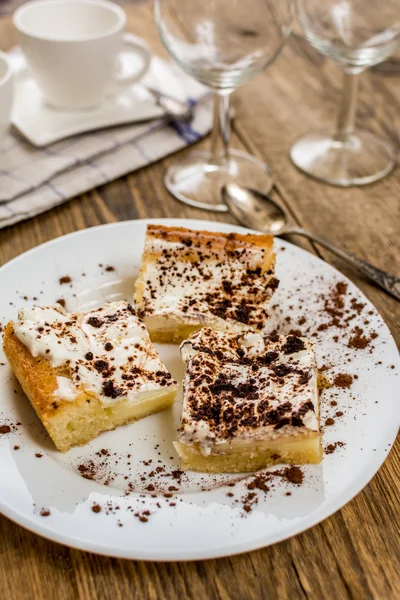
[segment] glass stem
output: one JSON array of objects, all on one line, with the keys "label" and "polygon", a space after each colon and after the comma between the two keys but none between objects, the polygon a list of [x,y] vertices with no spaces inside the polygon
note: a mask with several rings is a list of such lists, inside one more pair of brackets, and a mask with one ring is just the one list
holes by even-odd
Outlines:
[{"label": "glass stem", "polygon": [[230,92],[216,92],[214,96],[214,106],[213,125],[211,141],[211,164],[218,166],[223,166],[227,164],[228,160],[230,133],[230,114],[229,110]]},{"label": "glass stem", "polygon": [[359,81],[359,73],[355,73],[346,71],[343,74],[343,87],[337,123],[336,133],[334,139],[339,142],[344,143],[349,140],[349,136],[355,131],[355,122],[357,107],[357,96]]}]

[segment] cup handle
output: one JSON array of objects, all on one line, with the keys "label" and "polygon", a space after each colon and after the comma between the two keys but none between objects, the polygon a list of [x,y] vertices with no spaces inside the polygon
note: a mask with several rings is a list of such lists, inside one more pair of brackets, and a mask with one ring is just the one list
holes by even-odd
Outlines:
[{"label": "cup handle", "polygon": [[127,74],[125,75],[117,71],[116,78],[116,83],[121,84],[129,83],[130,84],[137,82],[143,77],[148,70],[150,66],[152,55],[150,50],[143,40],[139,37],[130,33],[123,36],[122,51],[126,51],[139,56],[143,59],[143,65],[141,69],[133,74]]}]

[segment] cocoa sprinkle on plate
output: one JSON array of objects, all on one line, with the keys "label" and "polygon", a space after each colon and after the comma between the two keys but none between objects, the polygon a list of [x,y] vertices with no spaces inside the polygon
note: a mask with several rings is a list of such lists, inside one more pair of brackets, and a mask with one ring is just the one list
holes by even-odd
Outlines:
[{"label": "cocoa sprinkle on plate", "polygon": [[332,444],[332,443],[327,446],[326,447],[324,450],[325,454],[331,454],[335,451],[337,447],[342,447],[344,446],[344,442],[339,441]]},{"label": "cocoa sprinkle on plate", "polygon": [[352,376],[348,374],[341,373],[337,375],[336,376],[333,382],[335,386],[342,388],[349,388],[351,385],[353,381],[353,377]]},{"label": "cocoa sprinkle on plate", "polygon": [[72,281],[71,277],[69,276],[64,276],[59,279],[59,282],[61,285],[71,283]]},{"label": "cocoa sprinkle on plate", "polygon": [[376,339],[377,335],[375,332],[372,332],[369,337],[366,337],[365,333],[363,329],[358,326],[354,328],[352,337],[349,339],[348,346],[354,349],[365,349],[370,343],[374,339]]},{"label": "cocoa sprinkle on plate", "polygon": [[285,468],[283,476],[290,482],[299,485],[301,485],[303,481],[304,477],[303,473],[300,468],[296,466]]}]

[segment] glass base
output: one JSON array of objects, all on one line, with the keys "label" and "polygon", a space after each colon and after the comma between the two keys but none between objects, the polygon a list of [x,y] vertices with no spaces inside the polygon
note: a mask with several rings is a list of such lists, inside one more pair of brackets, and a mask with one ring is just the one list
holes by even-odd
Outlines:
[{"label": "glass base", "polygon": [[211,156],[205,152],[194,152],[187,155],[184,160],[168,168],[164,181],[167,188],[172,195],[183,203],[199,208],[216,212],[225,212],[229,209],[222,200],[221,191],[222,187],[231,181],[245,187],[249,187],[267,195],[273,185],[271,173],[267,165],[253,156],[237,150],[230,150],[228,164],[223,166],[210,164]]},{"label": "glass base", "polygon": [[362,185],[374,182],[386,176],[395,166],[395,152],[390,142],[379,136],[365,131],[356,131],[345,143],[336,141],[328,133],[312,133],[301,138],[293,145],[290,151],[290,156],[294,164],[301,170],[315,178],[331,184],[345,187],[349,186]]}]

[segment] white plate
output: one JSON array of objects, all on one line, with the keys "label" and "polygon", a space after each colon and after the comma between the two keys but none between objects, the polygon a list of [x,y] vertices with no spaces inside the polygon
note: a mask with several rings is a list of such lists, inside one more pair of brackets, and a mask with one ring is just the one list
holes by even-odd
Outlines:
[{"label": "white plate", "polygon": [[[180,401],[172,409],[102,435],[85,447],[63,454],[56,452],[7,366],[0,366],[0,424],[15,424],[15,432],[0,435],[0,463],[2,467],[0,505],[4,514],[23,526],[50,539],[81,549],[118,557],[155,560],[204,559],[248,551],[285,539],[319,522],[340,508],[364,487],[385,459],[398,429],[398,411],[395,404],[399,361],[396,347],[388,329],[374,308],[355,286],[348,282],[347,301],[352,298],[365,305],[351,324],[361,324],[367,334],[375,330],[379,335],[363,351],[347,347],[351,329],[326,329],[314,337],[319,363],[333,366],[326,373],[330,381],[340,372],[359,376],[349,390],[332,387],[322,394],[322,421],[339,410],[345,412],[324,433],[323,445],[340,441],[346,445],[323,458],[322,464],[304,467],[304,483],[300,486],[279,481],[267,494],[257,492],[258,502],[248,514],[239,499],[248,492],[246,478],[232,487],[223,486],[224,478],[188,474],[179,493],[168,499],[159,492],[154,498],[145,488],[155,480],[148,478],[140,482],[144,472],[165,465],[169,471],[179,466],[171,444],[179,421]],[[70,309],[86,309],[107,299],[131,298],[134,278],[138,271],[147,221],[131,221],[93,228],[59,238],[18,257],[0,269],[0,319],[3,324],[17,315],[17,308],[36,302],[46,304],[64,296]],[[277,240],[277,272],[281,285],[273,300],[272,328],[280,321],[283,331],[299,327],[297,321],[304,314],[313,332],[322,319],[317,314],[323,302],[320,295],[345,278],[326,263],[293,245]],[[117,470],[119,475],[108,486],[82,478],[77,472],[77,466],[94,457],[97,462],[106,460],[103,481]],[[234,226],[198,221],[161,219],[154,222],[226,231],[242,230]],[[167,345],[160,348],[163,357],[175,377],[182,378],[182,368],[177,347]],[[165,491],[174,481],[163,476],[157,484]],[[148,522],[141,522],[134,514],[149,510]],[[66,274],[73,279],[72,287],[58,282]],[[112,456],[99,459],[96,455],[102,449],[109,449]],[[123,495],[129,481],[135,489],[129,496]],[[97,514],[90,509],[97,502],[103,509]],[[42,508],[50,510],[50,516],[40,516]],[[107,265],[115,267],[116,271],[105,271]],[[333,397],[338,404],[335,408],[330,406]],[[154,461],[147,467],[139,461]]]},{"label": "white plate", "polygon": [[[205,93],[205,88],[186,75],[174,65],[158,57],[153,57],[149,73],[138,83],[119,87],[117,91],[109,95],[105,101],[92,109],[70,111],[54,108],[44,103],[39,89],[32,75],[26,66],[25,60],[19,48],[14,48],[10,54],[16,72],[15,81],[15,95],[12,119],[13,124],[34,146],[41,147],[71,136],[108,127],[130,123],[130,124],[164,117],[165,113],[156,103],[154,97],[145,87],[147,85],[183,101],[189,97],[197,99]],[[122,55],[121,68],[129,73],[137,71],[137,67],[132,69],[132,53]],[[130,34],[125,34],[123,38],[128,39]]]}]

